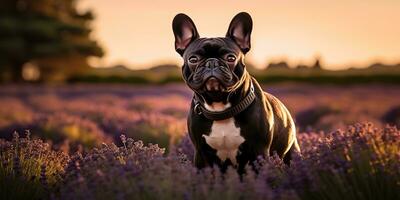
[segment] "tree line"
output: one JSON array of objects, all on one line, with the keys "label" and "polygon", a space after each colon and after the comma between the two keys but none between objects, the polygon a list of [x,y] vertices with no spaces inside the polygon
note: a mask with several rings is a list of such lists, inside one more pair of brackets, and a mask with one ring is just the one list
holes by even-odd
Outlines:
[{"label": "tree line", "polygon": [[36,73],[40,73],[40,76],[35,76],[42,81],[55,81],[65,79],[65,77],[74,74],[81,73],[89,68],[88,57],[102,57],[104,52],[100,45],[91,36],[92,29],[90,25],[94,18],[93,12],[89,10],[82,11],[77,9],[78,0],[0,0],[0,69],[1,75],[0,79],[3,81],[21,82],[32,77]]}]

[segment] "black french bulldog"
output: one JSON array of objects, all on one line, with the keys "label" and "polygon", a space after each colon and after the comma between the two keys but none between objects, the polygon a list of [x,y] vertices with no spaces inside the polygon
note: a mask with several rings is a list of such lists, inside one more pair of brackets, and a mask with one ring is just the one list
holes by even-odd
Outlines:
[{"label": "black french bulldog", "polygon": [[292,117],[286,108],[277,98],[263,91],[259,84],[246,70],[244,59],[245,55],[250,49],[250,37],[252,30],[252,19],[248,13],[243,12],[238,14],[232,19],[225,37],[209,38],[200,38],[194,23],[186,14],[176,14],[172,24],[175,40],[175,49],[182,56],[184,63],[182,70],[183,78],[188,86],[194,91],[194,96],[192,101],[187,123],[190,137],[195,147],[195,166],[199,168],[216,165],[224,169],[231,165],[237,167],[239,172],[244,170],[245,164],[250,164],[260,156],[271,155],[274,151],[283,159],[285,163],[289,163],[292,151],[300,151],[297,141],[295,127]]}]

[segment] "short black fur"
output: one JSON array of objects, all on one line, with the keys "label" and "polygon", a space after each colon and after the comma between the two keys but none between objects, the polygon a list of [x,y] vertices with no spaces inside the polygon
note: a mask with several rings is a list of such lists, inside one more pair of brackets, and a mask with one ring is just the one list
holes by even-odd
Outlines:
[{"label": "short black fur", "polygon": [[[240,13],[232,19],[225,37],[211,38],[200,38],[194,23],[187,15],[179,14],[174,18],[173,27],[176,51],[181,55],[184,61],[182,69],[183,78],[188,86],[193,90],[196,95],[202,98],[202,103],[210,105],[216,102],[229,103],[233,106],[237,104],[246,96],[250,89],[250,85],[253,84],[256,98],[245,110],[233,117],[235,126],[240,128],[240,134],[245,140],[239,147],[239,151],[236,157],[238,171],[243,172],[245,166],[252,163],[260,156],[270,155],[275,151],[286,163],[290,163],[290,154],[295,150],[300,151],[296,138],[296,132],[292,117],[283,104],[275,97],[263,91],[255,79],[247,72],[244,62],[245,55],[250,49],[250,38],[253,23],[249,13]],[[192,101],[187,123],[189,134],[196,150],[195,159],[195,165],[199,168],[216,165],[224,169],[233,164],[230,160],[222,161],[216,154],[216,150],[207,144],[203,136],[210,134],[213,121],[194,111],[195,103]]]}]

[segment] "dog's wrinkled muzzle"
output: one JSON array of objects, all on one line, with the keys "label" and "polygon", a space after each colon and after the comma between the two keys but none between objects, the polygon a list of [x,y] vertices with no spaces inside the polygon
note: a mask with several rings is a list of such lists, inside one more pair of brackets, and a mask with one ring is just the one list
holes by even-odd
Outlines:
[{"label": "dog's wrinkled muzzle", "polygon": [[216,58],[209,58],[202,63],[201,62],[192,75],[191,79],[192,88],[199,89],[204,89],[208,91],[225,91],[229,87],[235,83],[235,79],[233,73],[226,64]]}]

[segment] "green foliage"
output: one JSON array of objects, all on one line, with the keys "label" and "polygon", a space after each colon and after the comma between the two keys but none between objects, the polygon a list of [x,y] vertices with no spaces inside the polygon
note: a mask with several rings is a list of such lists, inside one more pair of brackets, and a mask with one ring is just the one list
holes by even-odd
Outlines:
[{"label": "green foliage", "polygon": [[154,143],[159,145],[160,147],[167,148],[170,146],[171,141],[171,137],[168,133],[168,127],[165,125],[159,125],[162,127],[154,127],[149,124],[143,123],[142,124],[138,124],[133,127],[133,130],[127,130],[127,136],[131,137],[136,140],[140,140],[144,142],[145,144]]},{"label": "green foliage", "polygon": [[[41,67],[43,71],[49,70],[48,59],[52,59],[57,58],[57,61],[51,63],[51,67],[55,73],[60,68],[71,68],[71,72],[76,69],[62,64],[66,62],[71,64],[70,59],[76,59],[81,60],[86,57],[91,56],[101,57],[104,52],[95,41],[90,38],[90,32],[89,23],[93,18],[93,14],[89,11],[82,14],[77,11],[76,6],[76,1],[64,0],[55,2],[50,0],[30,1],[21,0],[19,1],[5,1],[0,8],[0,45],[0,52],[3,56],[0,59],[0,68],[11,72],[13,81],[22,80],[21,75],[22,67],[23,63],[32,62]],[[80,66],[80,68],[89,66],[84,59]],[[51,76],[51,73],[47,75],[45,71],[44,76]],[[48,65],[43,67],[41,65]]]},{"label": "green foliage", "polygon": [[68,160],[68,156],[60,152],[56,152],[50,149],[50,145],[39,140],[29,140],[29,131],[25,138],[19,138],[19,136],[16,132],[12,142],[0,141],[1,150],[0,153],[0,199],[45,199],[49,198],[49,192],[52,191],[57,190],[58,185],[62,179],[61,175]]}]

